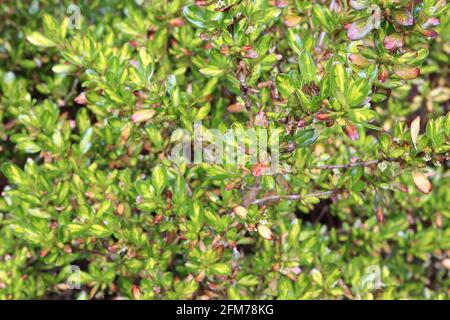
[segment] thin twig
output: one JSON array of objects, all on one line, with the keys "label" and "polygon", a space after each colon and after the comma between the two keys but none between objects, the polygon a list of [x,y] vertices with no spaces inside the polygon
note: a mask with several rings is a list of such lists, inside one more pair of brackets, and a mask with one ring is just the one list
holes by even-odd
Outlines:
[{"label": "thin twig", "polygon": [[259,199],[253,201],[252,204],[256,204],[258,205],[262,204],[266,202],[284,200],[298,200],[309,197],[315,197],[330,196],[336,194],[340,192],[340,190],[331,190],[327,191],[324,191],[307,194],[303,196],[298,194],[288,195],[274,195]]},{"label": "thin twig", "polygon": [[[243,96],[244,103],[248,114],[249,120],[249,124],[253,129],[254,124],[254,120],[253,113],[251,109],[251,99],[249,95],[249,88],[247,85],[245,73],[245,64],[242,60],[239,64],[239,74],[238,79],[240,83],[240,90]],[[245,208],[250,204],[254,202],[258,194],[260,188],[261,180],[261,176],[257,176],[255,180],[253,186],[252,184],[252,189],[249,190],[244,198],[244,202],[243,204]]]},{"label": "thin twig", "polygon": [[261,177],[259,176],[257,177],[256,178],[254,184],[246,195],[243,205],[246,207],[250,204],[254,203],[255,199],[257,196],[260,189]]},{"label": "thin twig", "polygon": [[248,114],[250,124],[253,126],[254,119],[253,118],[253,114],[251,108],[251,100],[249,94],[249,89],[246,83],[246,77],[245,77],[243,68],[241,68],[241,71],[239,76],[240,86],[240,90],[243,96],[244,103]]},{"label": "thin twig", "polygon": [[79,82],[78,78],[75,78],[75,79],[72,84],[71,88],[69,92],[64,99],[64,105],[66,105],[68,101],[70,101],[76,93],[76,90],[78,86]]},{"label": "thin twig", "polygon": [[366,167],[374,165],[384,161],[398,161],[398,159],[379,159],[377,160],[372,160],[357,162],[345,164],[325,165],[316,166],[313,168],[318,169],[328,170],[333,169],[344,169],[356,167]]},{"label": "thin twig", "polygon": [[327,211],[327,210],[329,207],[329,205],[327,205],[323,207],[318,216],[314,221],[314,223],[318,223],[322,218]]}]

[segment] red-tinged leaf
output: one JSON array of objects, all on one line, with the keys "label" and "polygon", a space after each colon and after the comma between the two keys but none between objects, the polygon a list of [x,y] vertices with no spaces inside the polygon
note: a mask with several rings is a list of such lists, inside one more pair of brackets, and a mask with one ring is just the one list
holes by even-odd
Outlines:
[{"label": "red-tinged leaf", "polygon": [[276,7],[280,8],[284,8],[288,6],[289,5],[289,1],[285,0],[275,0],[274,3]]},{"label": "red-tinged leaf", "polygon": [[199,274],[195,277],[195,281],[199,282],[203,281],[204,277],[205,279],[206,274],[205,270],[201,270]]},{"label": "red-tinged leaf", "polygon": [[119,145],[123,146],[126,143],[131,132],[132,126],[131,124],[126,124],[128,125],[125,125],[121,132],[119,140]]},{"label": "red-tinged leaf", "polygon": [[392,15],[392,17],[395,23],[402,26],[412,26],[414,23],[414,18],[412,14],[409,10],[405,9],[401,9],[399,10],[395,10]]},{"label": "red-tinged leaf", "polygon": [[440,24],[440,20],[439,19],[435,17],[432,17],[428,19],[423,26],[425,28],[427,28],[431,26],[438,26]]},{"label": "red-tinged leaf", "polygon": [[87,99],[86,94],[85,92],[81,92],[74,100],[77,104],[82,105],[86,105],[87,103]]},{"label": "red-tinged leaf", "polygon": [[327,121],[331,119],[330,114],[326,113],[320,113],[316,115],[316,119],[319,121]]},{"label": "red-tinged leaf", "polygon": [[383,42],[384,47],[387,49],[392,51],[396,49],[400,48],[404,46],[404,38],[403,34],[397,33],[393,33],[393,34],[386,36]]},{"label": "red-tinged leaf", "polygon": [[383,211],[381,207],[378,207],[376,212],[376,216],[377,220],[379,223],[383,223],[384,219],[384,216]]},{"label": "red-tinged leaf", "polygon": [[227,107],[227,111],[231,113],[236,113],[243,112],[245,110],[245,106],[243,104],[239,103],[235,103],[233,104],[232,104]]},{"label": "red-tinged leaf", "polygon": [[297,124],[297,127],[300,128],[301,128],[305,127],[306,123],[306,121],[302,119],[300,119]]},{"label": "red-tinged leaf", "polygon": [[393,69],[394,73],[400,78],[404,80],[409,80],[417,78],[420,74],[420,69],[416,67],[411,67],[395,66]]},{"label": "red-tinged leaf", "polygon": [[255,124],[256,126],[260,126],[266,128],[268,124],[268,120],[266,115],[263,111],[259,111],[255,118]]},{"label": "red-tinged leaf", "polygon": [[139,68],[139,62],[137,60],[133,59],[131,59],[130,61],[129,59],[129,64],[135,68],[137,68],[135,69]]},{"label": "red-tinged leaf", "polygon": [[244,58],[253,59],[255,59],[259,57],[258,53],[254,50],[250,50],[245,53]]},{"label": "red-tinged leaf", "polygon": [[132,115],[131,120],[135,123],[144,122],[150,120],[156,113],[157,112],[153,109],[146,109],[144,110],[140,110],[136,112]]},{"label": "red-tinged leaf", "polygon": [[284,24],[288,27],[293,27],[299,24],[301,20],[301,18],[300,16],[292,15],[288,15],[283,18],[283,20]]},{"label": "red-tinged leaf", "polygon": [[351,63],[361,68],[363,68],[368,67],[371,63],[371,61],[367,59],[363,56],[359,54],[350,54],[349,59]]},{"label": "red-tinged leaf", "polygon": [[379,71],[377,79],[382,83],[383,83],[387,80],[389,76],[389,72],[387,68],[385,66],[381,66]]},{"label": "red-tinged leaf", "polygon": [[423,35],[430,38],[437,38],[439,34],[434,30],[430,29],[426,29],[428,30],[424,30],[421,32],[422,34]]},{"label": "red-tinged leaf", "polygon": [[272,233],[271,229],[266,226],[267,225],[259,224],[257,228],[258,232],[260,235],[262,237],[267,240],[272,240]]},{"label": "red-tinged leaf", "polygon": [[373,28],[374,27],[369,24],[368,24],[366,19],[360,19],[360,20],[353,22],[347,30],[347,35],[349,39],[353,41],[363,39],[367,34],[371,33],[370,32]]},{"label": "red-tinged leaf", "polygon": [[450,270],[450,260],[448,257],[446,260],[445,258],[442,262],[442,265],[448,270]]},{"label": "red-tinged leaf", "polygon": [[426,176],[421,172],[416,170],[412,172],[412,174],[413,180],[416,186],[421,192],[425,194],[429,194],[432,190],[432,185],[431,183]]},{"label": "red-tinged leaf", "polygon": [[236,215],[242,219],[245,219],[247,216],[248,210],[246,208],[241,206],[237,206],[236,208],[235,206],[233,210]]},{"label": "red-tinged leaf", "polygon": [[136,299],[140,299],[141,295],[141,291],[139,287],[138,286],[133,284],[132,287],[132,296]]},{"label": "red-tinged leaf", "polygon": [[170,26],[175,27],[179,27],[184,25],[185,23],[185,21],[181,18],[174,18],[169,21]]},{"label": "red-tinged leaf", "polygon": [[252,166],[252,175],[256,177],[259,176],[261,176],[267,168],[267,165],[263,163],[258,163]]},{"label": "red-tinged leaf", "polygon": [[220,49],[221,54],[222,54],[226,56],[228,56],[230,53],[230,48],[228,46],[222,45]]},{"label": "red-tinged leaf", "polygon": [[345,133],[352,141],[357,141],[359,138],[359,133],[355,125],[351,123],[349,123],[344,127]]}]

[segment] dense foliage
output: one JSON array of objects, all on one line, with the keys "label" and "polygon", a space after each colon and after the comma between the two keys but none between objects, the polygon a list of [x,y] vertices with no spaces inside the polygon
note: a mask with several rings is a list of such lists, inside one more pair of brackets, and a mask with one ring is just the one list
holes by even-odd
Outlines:
[{"label": "dense foliage", "polygon": [[[450,259],[450,177],[448,169],[450,133],[448,65],[450,25],[446,1],[362,0],[301,1],[259,0],[190,1],[181,0],[80,1],[75,7],[67,1],[3,1],[0,7],[0,284],[0,299],[63,298],[210,299],[355,299],[448,298]],[[189,133],[200,130],[205,136],[210,128],[242,132],[251,127],[279,143],[280,159],[275,174],[263,175],[267,162],[250,163],[251,148],[244,150],[245,164],[180,163],[172,160],[170,151]],[[70,286],[80,280],[80,289]]]}]

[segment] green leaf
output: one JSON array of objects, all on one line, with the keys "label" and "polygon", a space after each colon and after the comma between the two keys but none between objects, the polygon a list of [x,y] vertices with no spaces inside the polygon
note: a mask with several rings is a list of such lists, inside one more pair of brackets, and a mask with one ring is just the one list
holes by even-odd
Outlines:
[{"label": "green leaf", "polygon": [[231,267],[229,264],[223,263],[217,263],[213,265],[210,268],[212,274],[226,276],[224,275],[229,275],[231,272]]},{"label": "green leaf", "polygon": [[317,140],[320,135],[316,131],[315,129],[305,129],[307,130],[302,130],[298,132],[295,136],[295,142],[297,143],[297,147],[302,148],[312,144],[313,143]]},{"label": "green leaf", "polygon": [[91,141],[93,133],[93,131],[92,127],[91,127],[87,129],[82,138],[80,142],[80,149],[82,154],[84,154],[88,152],[92,145]]},{"label": "green leaf", "polygon": [[209,113],[211,108],[211,105],[208,103],[204,105],[198,110],[196,115],[194,119],[195,121],[199,121],[204,119]]},{"label": "green leaf", "polygon": [[205,21],[206,19],[204,10],[199,7],[195,5],[188,5],[183,8],[183,14],[188,21],[194,25],[200,28],[206,28]]},{"label": "green leaf", "polygon": [[199,72],[205,75],[212,76],[219,76],[224,74],[225,72],[226,71],[215,66],[212,66],[208,67],[199,69]]},{"label": "green leaf", "polygon": [[288,240],[290,246],[294,247],[298,247],[299,243],[299,239],[301,227],[300,222],[298,219],[295,219],[292,223],[292,227],[289,233]]},{"label": "green leaf", "polygon": [[340,89],[340,91],[345,95],[343,96],[347,96],[348,84],[348,74],[343,64],[341,63],[336,63],[334,66],[331,77],[331,86],[332,90],[335,89]]},{"label": "green leaf", "polygon": [[363,78],[355,81],[352,81],[349,89],[348,100],[349,105],[353,107],[361,105],[366,99],[368,96],[371,89],[370,86],[369,80]]},{"label": "green leaf", "polygon": [[80,235],[85,231],[87,230],[87,227],[83,225],[72,223],[68,223],[70,224],[65,225],[65,229],[68,230],[71,235],[76,236]]},{"label": "green leaf", "polygon": [[167,184],[167,173],[165,167],[158,165],[153,169],[152,174],[151,181],[156,193],[161,194],[164,190]]},{"label": "green leaf", "polygon": [[324,29],[328,32],[332,32],[333,28],[333,21],[332,16],[329,9],[325,7],[323,7],[319,5],[315,5],[313,8],[313,15],[314,17]]},{"label": "green leaf", "polygon": [[108,200],[104,200],[101,204],[97,211],[96,216],[99,217],[100,217],[109,210],[111,206],[111,202]]},{"label": "green leaf", "polygon": [[316,78],[316,67],[314,62],[311,56],[308,52],[304,51],[303,50],[299,57],[299,66],[300,72],[304,80],[308,83],[315,80]]},{"label": "green leaf", "polygon": [[253,286],[258,285],[260,281],[257,276],[253,275],[246,275],[242,277],[237,281],[239,285],[244,286]]},{"label": "green leaf", "polygon": [[8,226],[12,229],[15,234],[24,239],[34,244],[37,244],[42,242],[42,235],[30,225],[23,223],[14,223],[16,224],[11,224]]},{"label": "green leaf", "polygon": [[64,148],[64,140],[60,130],[56,130],[52,136],[52,144],[57,153],[63,150]]},{"label": "green leaf", "polygon": [[48,38],[46,37],[42,34],[38,32],[34,32],[26,36],[28,41],[34,45],[41,47],[52,47],[56,46],[56,43]]},{"label": "green leaf", "polygon": [[209,210],[206,210],[204,215],[205,219],[207,222],[213,229],[219,230],[223,229],[221,227],[221,221],[220,216],[213,212]]},{"label": "green leaf", "polygon": [[145,84],[149,85],[153,76],[154,70],[154,61],[151,55],[147,52],[146,48],[142,47],[139,51],[138,57],[139,61],[139,64],[136,68],[139,75],[141,79]]},{"label": "green leaf", "polygon": [[370,121],[375,118],[377,114],[375,111],[368,108],[356,108],[349,110],[346,114],[347,118],[348,117],[355,122],[359,123],[362,122],[366,122]]},{"label": "green leaf", "polygon": [[40,209],[34,208],[32,209],[28,209],[28,213],[32,216],[40,218],[49,219],[51,218],[51,215],[49,213],[42,210]]},{"label": "green leaf", "polygon": [[276,84],[277,88],[282,96],[285,98],[289,98],[293,92],[294,92],[295,88],[292,83],[291,77],[287,74],[281,74],[277,76],[276,80]]},{"label": "green leaf", "polygon": [[73,65],[67,64],[57,64],[52,67],[52,71],[55,73],[60,74],[68,74],[73,72],[77,70],[77,67]]},{"label": "green leaf", "polygon": [[321,272],[317,269],[313,269],[311,272],[311,274],[313,281],[321,286],[323,285],[323,276]]},{"label": "green leaf", "polygon": [[41,148],[38,144],[31,140],[25,139],[17,142],[17,148],[21,151],[27,153],[36,153],[40,151],[41,149]]},{"label": "green leaf", "polygon": [[18,185],[22,184],[26,179],[26,177],[22,170],[16,165],[11,163],[5,163],[1,165],[1,170],[3,173],[11,183]]},{"label": "green leaf", "polygon": [[302,40],[298,34],[291,29],[288,29],[287,32],[287,37],[288,43],[291,48],[297,55],[301,55],[303,48],[304,50],[304,45]]},{"label": "green leaf", "polygon": [[112,232],[105,227],[101,225],[97,224],[90,226],[90,233],[92,236],[102,238],[110,236]]}]

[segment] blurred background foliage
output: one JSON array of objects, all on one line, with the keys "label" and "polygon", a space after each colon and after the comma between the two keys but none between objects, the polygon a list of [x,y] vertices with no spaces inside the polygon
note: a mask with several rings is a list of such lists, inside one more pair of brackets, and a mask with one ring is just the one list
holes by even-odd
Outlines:
[{"label": "blurred background foliage", "polygon": [[[173,0],[79,1],[32,1],[3,1],[0,10],[0,192],[0,299],[113,299],[447,299],[449,292],[450,249],[448,156],[450,125],[449,109],[449,16],[446,1],[357,0],[351,1],[252,0],[198,1]],[[260,176],[256,165],[175,165],[169,158],[171,148],[180,140],[179,128],[192,132],[192,122],[201,120],[204,128],[267,128],[269,135],[279,132],[282,151],[279,172],[273,176]],[[80,290],[69,287],[79,279]],[[369,21],[380,24],[379,28],[368,27]],[[77,266],[81,273],[73,273],[72,266]]]}]

